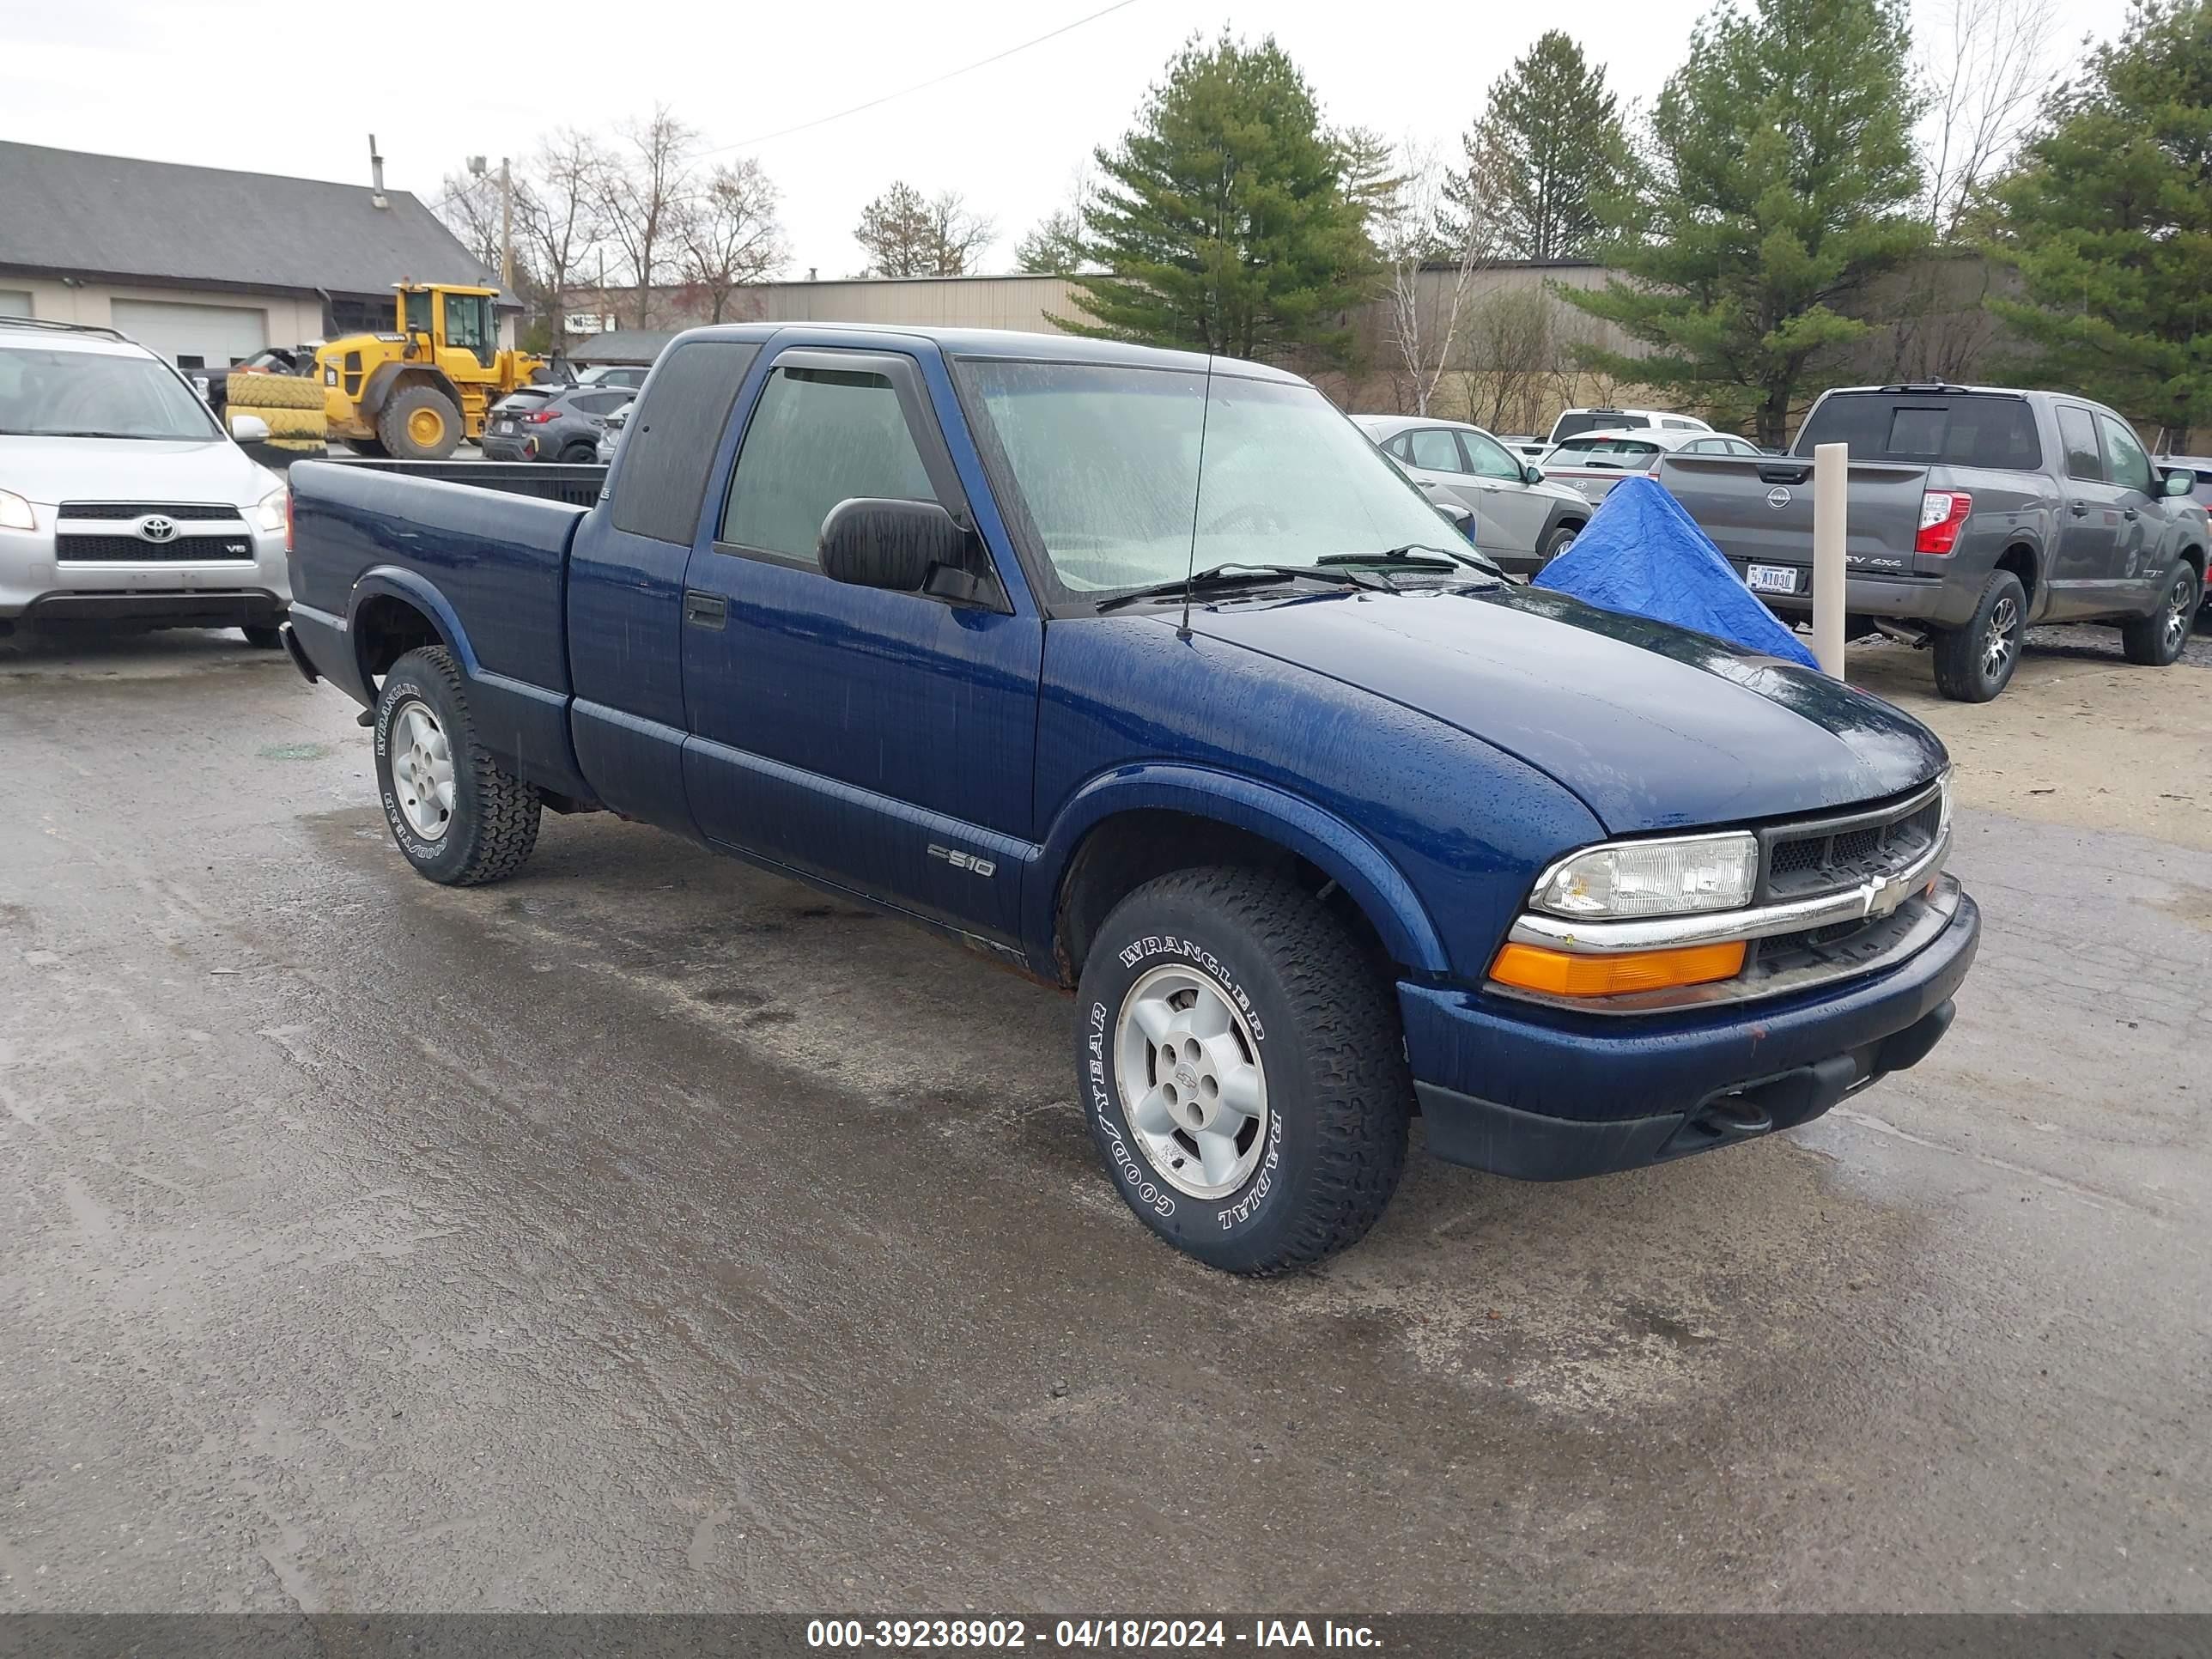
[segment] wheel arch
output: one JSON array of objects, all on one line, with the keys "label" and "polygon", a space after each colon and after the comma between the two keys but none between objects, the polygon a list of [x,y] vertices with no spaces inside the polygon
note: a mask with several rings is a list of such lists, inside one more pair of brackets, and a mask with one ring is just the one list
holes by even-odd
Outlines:
[{"label": "wheel arch", "polygon": [[1310,802],[1271,786],[1197,767],[1158,765],[1133,768],[1095,780],[1073,796],[1051,828],[1026,908],[1032,960],[1064,984],[1073,984],[1099,923],[1126,893],[1160,874],[1206,864],[1224,863],[1282,871],[1327,897],[1381,963],[1430,975],[1449,971],[1442,940],[1416,893],[1388,857],[1360,832]]},{"label": "wheel arch", "polygon": [[356,584],[349,606],[348,631],[362,683],[374,702],[378,680],[406,651],[435,644],[449,649],[465,676],[473,677],[477,665],[459,619],[442,594],[418,574],[397,567],[378,567],[365,574]]}]

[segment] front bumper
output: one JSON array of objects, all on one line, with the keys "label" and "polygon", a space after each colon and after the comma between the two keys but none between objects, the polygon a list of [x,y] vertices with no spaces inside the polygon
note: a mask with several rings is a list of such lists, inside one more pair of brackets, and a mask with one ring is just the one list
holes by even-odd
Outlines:
[{"label": "front bumper", "polygon": [[1963,893],[1948,927],[1899,967],[1789,998],[1697,1012],[1627,1019],[1540,1007],[1483,992],[1399,985],[1407,1048],[1431,1152],[1448,1160],[1526,1180],[1563,1180],[1630,1169],[1757,1137],[1819,1116],[1847,1094],[1924,1057],[1950,1024],[1953,998],[1978,948],[1979,911]]},{"label": "front bumper", "polygon": [[[138,628],[262,625],[281,619],[290,600],[283,531],[252,531],[255,552],[252,559],[173,558],[143,561],[58,561],[51,528],[33,532],[0,532],[0,619],[32,623],[106,623]],[[53,509],[37,507],[42,518]]]}]

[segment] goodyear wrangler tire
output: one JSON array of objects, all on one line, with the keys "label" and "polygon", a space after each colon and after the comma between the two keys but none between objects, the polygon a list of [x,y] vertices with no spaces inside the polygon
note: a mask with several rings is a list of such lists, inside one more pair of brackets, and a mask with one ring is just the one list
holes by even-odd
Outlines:
[{"label": "goodyear wrangler tire", "polygon": [[395,842],[418,873],[442,884],[472,885],[499,880],[521,866],[533,850],[542,813],[537,792],[500,767],[477,742],[462,677],[449,652],[438,647],[415,650],[401,657],[384,679],[374,708],[374,753],[380,799]]},{"label": "goodyear wrangler tire", "polygon": [[252,373],[232,373],[226,377],[226,404],[234,410],[290,410],[322,411],[325,404],[323,388],[318,381],[308,377]]},{"label": "goodyear wrangler tire", "polygon": [[1320,902],[1284,880],[1243,868],[1200,868],[1155,879],[1123,899],[1100,928],[1082,970],[1078,1000],[1078,1085],[1100,1155],[1118,1192],[1156,1235],[1208,1265],[1243,1275],[1272,1275],[1310,1266],[1358,1241],[1378,1218],[1401,1180],[1413,1099],[1398,1019],[1387,987],[1343,926]]}]

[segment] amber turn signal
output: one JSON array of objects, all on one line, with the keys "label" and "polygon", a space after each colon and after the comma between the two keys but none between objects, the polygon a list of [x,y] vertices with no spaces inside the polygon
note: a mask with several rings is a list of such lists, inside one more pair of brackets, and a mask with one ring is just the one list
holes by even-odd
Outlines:
[{"label": "amber turn signal", "polygon": [[1519,943],[1509,943],[1499,952],[1491,969],[1491,979],[1501,984],[1563,997],[1599,997],[1686,986],[1733,977],[1742,970],[1747,948],[1741,940],[1703,945],[1612,955],[1577,955]]}]

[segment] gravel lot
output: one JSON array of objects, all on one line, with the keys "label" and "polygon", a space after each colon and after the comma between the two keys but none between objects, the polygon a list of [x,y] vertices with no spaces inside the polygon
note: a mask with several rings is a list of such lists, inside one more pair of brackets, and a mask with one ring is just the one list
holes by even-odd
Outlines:
[{"label": "gravel lot", "polygon": [[1939,703],[1915,653],[1862,651],[1852,675],[1932,720],[1960,757],[1961,873],[1985,907],[1988,935],[1952,1035],[1927,1062],[1797,1133],[1688,1164],[1564,1187],[1522,1186],[1419,1160],[1381,1229],[1321,1273],[1273,1285],[1214,1276],[1154,1243],[1095,1169],[1065,1064],[1070,1004],[901,927],[611,818],[550,819],[535,862],[510,884],[455,893],[414,878],[386,839],[352,705],[232,641],[185,633],[94,647],[0,642],[0,759],[15,805],[0,821],[0,1604],[40,1609],[831,1608],[1771,1608],[2212,1610],[2212,1180],[2204,1040],[2212,1015],[2212,648],[2161,674],[2123,665],[2108,632],[2039,635],[2013,689],[1985,708]]}]

